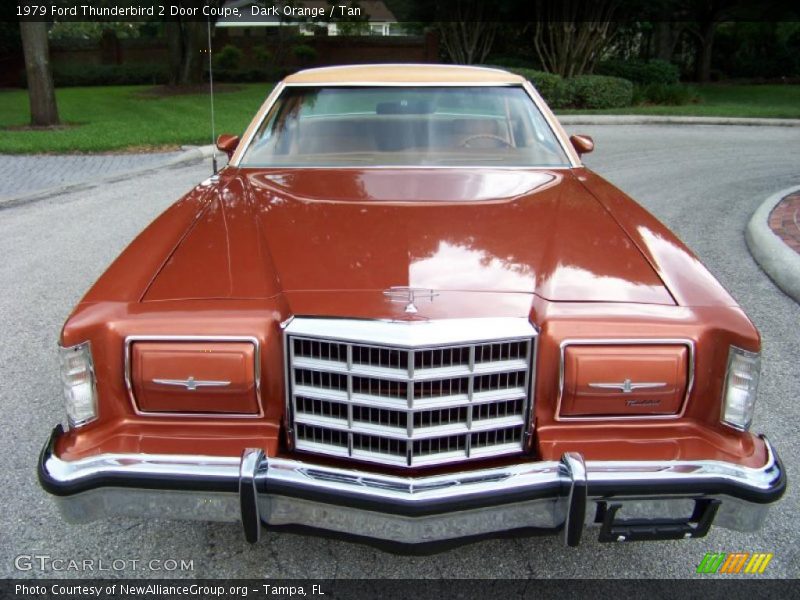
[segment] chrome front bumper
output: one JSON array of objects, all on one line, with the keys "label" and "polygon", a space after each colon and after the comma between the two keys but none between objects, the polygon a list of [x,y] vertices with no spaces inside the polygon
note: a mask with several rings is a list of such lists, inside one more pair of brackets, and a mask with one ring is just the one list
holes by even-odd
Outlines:
[{"label": "chrome front bumper", "polygon": [[739,531],[754,531],[761,526],[770,503],[780,498],[786,487],[784,469],[767,439],[768,461],[759,469],[718,461],[585,461],[578,453],[566,453],[560,461],[525,462],[509,466],[414,478],[382,475],[265,456],[260,449],[247,449],[241,457],[218,457],[134,454],[105,454],[74,461],[63,461],[54,454],[55,439],[62,433],[59,425],[43,449],[39,464],[39,478],[43,488],[55,496],[65,520],[79,523],[112,516],[122,516],[242,522],[248,541],[257,541],[264,525],[272,526],[297,525],[400,544],[419,544],[527,529],[562,531],[567,545],[578,545],[585,525],[600,524],[600,541],[617,541],[703,537],[711,524]]}]

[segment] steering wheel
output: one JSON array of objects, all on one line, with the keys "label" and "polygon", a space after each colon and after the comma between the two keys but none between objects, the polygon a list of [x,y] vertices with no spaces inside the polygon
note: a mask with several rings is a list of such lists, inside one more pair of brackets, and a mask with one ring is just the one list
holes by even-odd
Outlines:
[{"label": "steering wheel", "polygon": [[477,139],[487,139],[495,141],[500,143],[502,148],[511,148],[513,147],[511,143],[505,139],[497,135],[491,134],[476,134],[468,137],[464,139],[461,145],[463,147],[470,147],[470,142]]}]

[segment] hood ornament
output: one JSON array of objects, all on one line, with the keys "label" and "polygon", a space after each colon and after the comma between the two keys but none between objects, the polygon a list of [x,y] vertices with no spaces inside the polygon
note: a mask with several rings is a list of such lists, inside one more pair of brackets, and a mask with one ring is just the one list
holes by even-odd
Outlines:
[{"label": "hood ornament", "polygon": [[603,389],[614,389],[619,390],[626,394],[631,393],[635,390],[642,389],[651,389],[665,387],[667,384],[663,382],[633,382],[629,379],[625,379],[623,382],[617,383],[589,383],[588,386],[592,388]]},{"label": "hood ornament", "polygon": [[402,303],[406,304],[404,312],[408,314],[416,314],[418,309],[414,302],[421,300],[433,301],[434,297],[440,295],[432,289],[422,288],[416,288],[404,286],[393,286],[383,291],[383,295],[387,297],[391,302]]}]

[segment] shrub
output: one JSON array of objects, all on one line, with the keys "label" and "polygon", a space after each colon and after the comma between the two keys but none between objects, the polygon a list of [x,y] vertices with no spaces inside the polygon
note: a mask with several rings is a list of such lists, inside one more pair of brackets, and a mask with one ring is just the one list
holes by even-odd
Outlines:
[{"label": "shrub", "polygon": [[674,64],[657,59],[647,61],[637,60],[624,61],[620,60],[611,60],[600,62],[595,70],[597,74],[623,78],[641,85],[661,84],[666,85],[677,84],[679,80],[679,68]]},{"label": "shrub", "polygon": [[668,85],[664,84],[655,83],[647,85],[635,87],[633,102],[635,104],[644,104],[642,103],[665,105],[684,105],[697,101],[698,97],[688,86],[677,84]]},{"label": "shrub", "polygon": [[311,46],[304,44],[297,44],[292,47],[292,52],[295,58],[302,62],[311,62],[317,58],[317,51]]},{"label": "shrub", "polygon": [[563,80],[559,75],[527,68],[506,68],[506,70],[521,76],[530,81],[551,108],[561,108],[563,104]]},{"label": "shrub", "polygon": [[273,58],[272,52],[265,46],[254,46],[252,50],[254,59],[258,65],[262,67],[265,66],[271,62]]},{"label": "shrub", "polygon": [[168,82],[168,72],[166,66],[157,64],[145,63],[140,64],[132,63],[120,65],[97,65],[55,64],[52,68],[54,83],[56,87],[93,86],[111,85],[164,84]]},{"label": "shrub", "polygon": [[243,51],[236,46],[229,44],[223,47],[219,52],[215,54],[214,59],[215,66],[219,69],[226,70],[234,70],[238,68],[241,62],[243,55]]},{"label": "shrub", "polygon": [[583,75],[564,81],[564,95],[561,100],[565,105],[575,108],[596,109],[626,107],[631,105],[633,97],[633,85],[630,81],[621,78],[598,75]]}]

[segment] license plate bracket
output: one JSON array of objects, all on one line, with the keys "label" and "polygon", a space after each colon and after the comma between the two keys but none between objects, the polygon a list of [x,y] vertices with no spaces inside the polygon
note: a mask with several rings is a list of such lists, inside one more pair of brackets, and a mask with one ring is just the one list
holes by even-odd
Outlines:
[{"label": "license plate bracket", "polygon": [[658,540],[669,540],[704,537],[709,531],[721,502],[716,499],[702,499],[694,499],[694,509],[691,516],[685,519],[667,518],[644,518],[626,519],[618,518],[617,513],[623,505],[621,502],[598,502],[598,519],[602,524],[599,536],[599,542],[653,541]]}]

